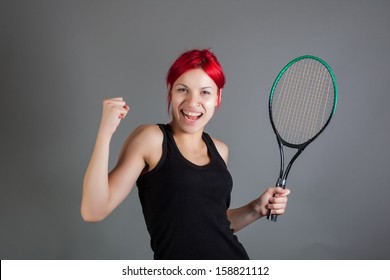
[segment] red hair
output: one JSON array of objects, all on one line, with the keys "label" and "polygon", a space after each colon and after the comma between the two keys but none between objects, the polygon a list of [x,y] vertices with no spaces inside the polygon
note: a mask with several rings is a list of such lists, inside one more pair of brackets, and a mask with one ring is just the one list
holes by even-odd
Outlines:
[{"label": "red hair", "polygon": [[171,101],[171,90],[172,86],[177,79],[184,73],[190,70],[195,69],[201,69],[214,81],[218,88],[218,98],[217,107],[221,106],[220,105],[221,97],[221,90],[225,84],[225,76],[222,68],[215,55],[208,49],[201,50],[195,49],[183,53],[182,55],[177,58],[168,71],[166,78],[166,82],[168,90],[168,112],[170,107]]}]

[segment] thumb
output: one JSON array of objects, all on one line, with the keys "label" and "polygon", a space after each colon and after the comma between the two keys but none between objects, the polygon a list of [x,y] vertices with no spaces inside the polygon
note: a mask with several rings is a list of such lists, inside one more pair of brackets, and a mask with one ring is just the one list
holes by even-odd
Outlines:
[{"label": "thumb", "polygon": [[278,196],[286,196],[290,194],[291,192],[289,188],[275,187],[274,190],[274,194],[276,194]]}]

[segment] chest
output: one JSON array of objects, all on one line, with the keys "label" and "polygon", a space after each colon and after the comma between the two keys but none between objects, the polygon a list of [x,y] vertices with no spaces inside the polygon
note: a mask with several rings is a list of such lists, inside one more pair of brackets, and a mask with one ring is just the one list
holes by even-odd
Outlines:
[{"label": "chest", "polygon": [[202,147],[195,149],[192,147],[185,146],[183,145],[177,144],[177,151],[184,159],[193,164],[199,166],[203,166],[208,165],[211,161],[211,157],[209,153],[206,145],[203,145]]}]

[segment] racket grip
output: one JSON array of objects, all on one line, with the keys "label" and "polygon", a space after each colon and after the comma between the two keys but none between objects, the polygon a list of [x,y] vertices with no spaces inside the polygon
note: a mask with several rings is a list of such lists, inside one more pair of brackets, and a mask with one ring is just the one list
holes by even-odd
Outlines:
[{"label": "racket grip", "polygon": [[267,219],[271,221],[276,222],[277,220],[278,215],[274,214],[273,213],[272,215],[270,210],[267,216]]},{"label": "racket grip", "polygon": [[[276,214],[271,214],[271,210],[269,210],[267,215],[267,219],[271,221],[276,222],[277,220],[278,215]],[[282,187],[284,189],[286,185],[286,181],[285,179],[281,179],[279,178],[277,183],[276,186],[277,187]],[[275,198],[275,193],[274,196]]]}]

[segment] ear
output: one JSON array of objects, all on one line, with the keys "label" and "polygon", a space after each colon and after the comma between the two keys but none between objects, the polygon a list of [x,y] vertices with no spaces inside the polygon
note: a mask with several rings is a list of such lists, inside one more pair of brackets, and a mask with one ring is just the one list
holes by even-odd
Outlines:
[{"label": "ear", "polygon": [[222,98],[222,90],[224,89],[220,88],[222,89],[219,89],[218,97],[217,100],[216,107],[220,107],[221,102]]}]

